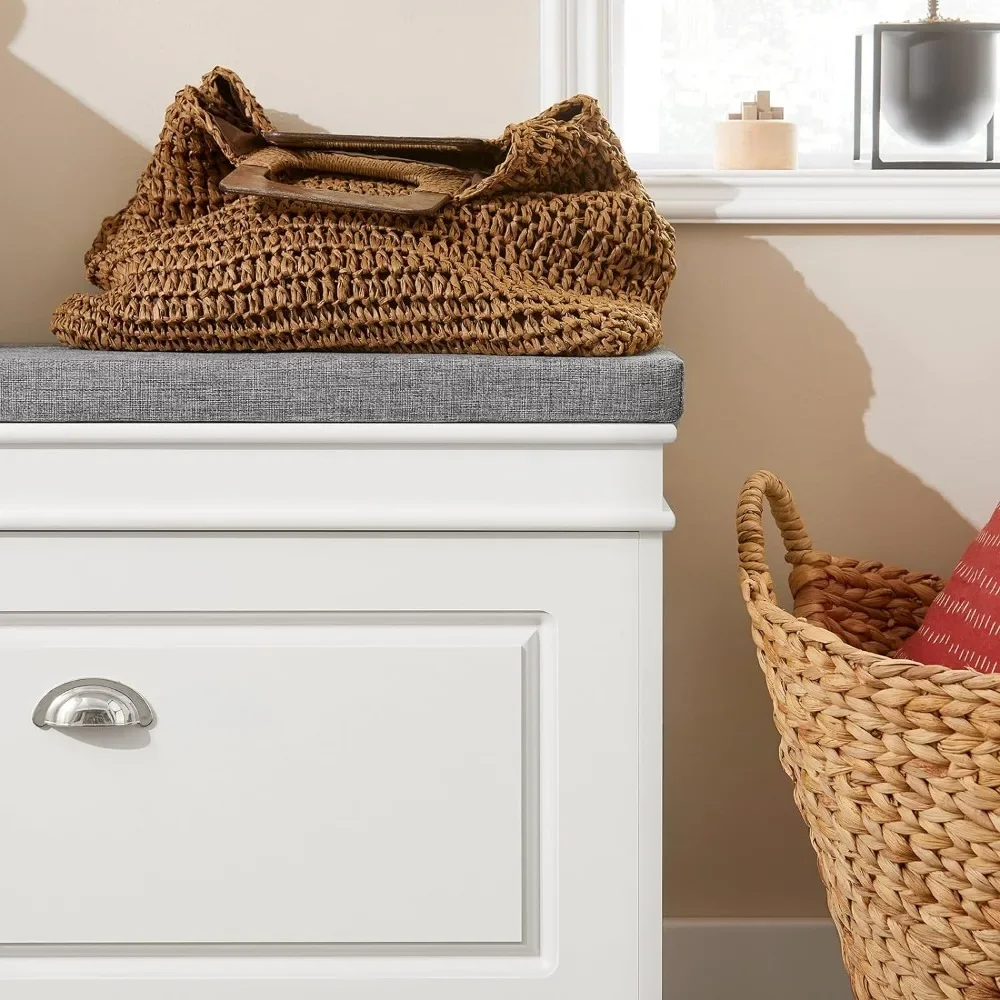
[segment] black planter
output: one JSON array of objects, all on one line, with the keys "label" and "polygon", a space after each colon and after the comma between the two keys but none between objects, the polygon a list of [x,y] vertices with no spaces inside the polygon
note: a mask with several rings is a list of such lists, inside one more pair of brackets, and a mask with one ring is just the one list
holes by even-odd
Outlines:
[{"label": "black planter", "polygon": [[993,115],[996,104],[996,37],[992,28],[978,24],[947,23],[940,25],[922,25],[911,31],[891,31],[882,34],[881,107],[886,120],[901,137],[921,144],[942,145],[965,141],[983,130]]}]

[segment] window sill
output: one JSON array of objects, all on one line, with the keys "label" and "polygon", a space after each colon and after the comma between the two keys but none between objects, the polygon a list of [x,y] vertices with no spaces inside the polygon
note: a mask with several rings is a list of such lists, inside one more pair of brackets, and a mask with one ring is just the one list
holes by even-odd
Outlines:
[{"label": "window sill", "polygon": [[874,224],[1000,224],[1000,170],[878,170],[857,168],[832,170],[803,169],[787,171],[640,170],[641,179],[663,215],[674,223]]}]

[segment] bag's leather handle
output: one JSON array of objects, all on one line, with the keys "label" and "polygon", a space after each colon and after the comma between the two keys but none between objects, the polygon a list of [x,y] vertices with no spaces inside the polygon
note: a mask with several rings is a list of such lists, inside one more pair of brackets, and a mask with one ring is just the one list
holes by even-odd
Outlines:
[{"label": "bag's leather handle", "polygon": [[478,138],[462,137],[441,137],[379,136],[351,134],[311,133],[300,133],[275,130],[263,133],[262,139],[269,145],[296,149],[358,151],[377,155],[400,156],[422,159],[418,154],[457,154],[476,155],[499,162],[504,155],[495,142]]},{"label": "bag's leather handle", "polygon": [[[345,210],[375,211],[405,215],[423,215],[438,210],[462,190],[480,178],[479,174],[448,166],[341,151],[302,151],[268,146],[248,156],[219,183],[222,190],[231,193],[299,201]],[[383,195],[305,186],[271,179],[274,172],[291,169],[352,176],[414,185],[412,191],[398,195]]]}]

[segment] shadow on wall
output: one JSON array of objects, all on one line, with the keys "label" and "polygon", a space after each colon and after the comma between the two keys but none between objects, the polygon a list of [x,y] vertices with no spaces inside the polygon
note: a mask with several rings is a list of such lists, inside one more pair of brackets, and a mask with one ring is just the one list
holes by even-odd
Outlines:
[{"label": "shadow on wall", "polygon": [[[769,468],[790,483],[817,547],[947,574],[975,531],[943,498],[866,441],[863,418],[873,391],[869,365],[852,332],[812,294],[788,260],[770,245],[739,228],[691,226],[679,232],[681,270],[665,312],[666,341],[686,359],[689,403],[677,444],[665,450],[665,493],[678,514],[679,527],[666,544],[667,592],[665,907],[668,917],[825,916],[825,905],[806,831],[793,805],[791,785],[779,767],[769,699],[755,657],[736,577],[735,507],[744,477],[759,468]],[[768,556],[776,581],[785,576],[780,541],[772,531]]]},{"label": "shadow on wall", "polygon": [[135,183],[149,157],[149,151],[8,51],[26,16],[23,0],[4,0],[0,5],[0,34],[4,47],[0,60],[0,124],[5,152],[0,169],[0,206],[3,222],[3,238],[0,242],[0,301],[3,307],[0,343],[50,342],[49,321],[52,309],[71,292],[88,290],[83,261],[103,218],[122,207],[135,190]]}]

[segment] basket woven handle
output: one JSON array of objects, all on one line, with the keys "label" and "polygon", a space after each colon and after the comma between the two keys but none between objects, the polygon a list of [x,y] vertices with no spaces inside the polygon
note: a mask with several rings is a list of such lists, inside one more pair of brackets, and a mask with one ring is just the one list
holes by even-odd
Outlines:
[{"label": "basket woven handle", "polygon": [[[224,192],[307,202],[344,210],[375,211],[406,215],[420,215],[436,211],[480,177],[476,173],[449,166],[342,151],[308,151],[268,147],[248,155],[219,184]],[[414,185],[413,190],[401,195],[384,195],[306,186],[273,180],[271,174],[290,169],[335,174]]]},{"label": "basket woven handle", "polygon": [[785,561],[797,566],[812,549],[812,543],[787,486],[775,475],[766,471],[759,471],[747,479],[741,492],[737,514],[737,529],[740,567],[749,574],[771,575],[764,553],[763,506],[766,498],[783,539],[786,551]]}]

